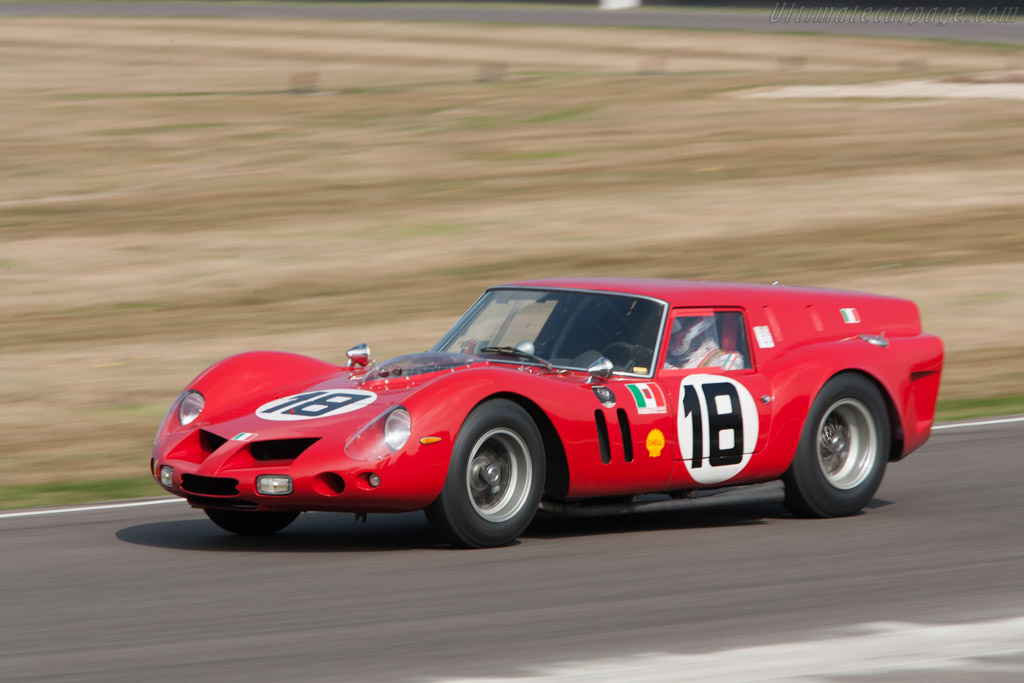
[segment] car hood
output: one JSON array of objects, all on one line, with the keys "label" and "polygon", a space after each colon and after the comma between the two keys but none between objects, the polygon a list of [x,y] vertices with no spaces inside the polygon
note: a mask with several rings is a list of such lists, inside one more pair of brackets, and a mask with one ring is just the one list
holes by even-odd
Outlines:
[{"label": "car hood", "polygon": [[[474,368],[509,365],[509,359],[455,353],[426,352],[395,357],[366,368],[336,368],[326,375],[262,391],[209,411],[194,425],[223,438],[280,439],[352,434],[422,387],[452,374]],[[537,367],[535,371],[547,373],[545,369]]]},{"label": "car hood", "polygon": [[366,369],[338,368],[324,376],[304,380],[255,393],[225,405],[214,406],[194,425],[226,439],[238,436],[253,439],[276,438],[298,438],[342,432],[354,432],[393,406],[398,404],[417,388],[443,375],[488,361],[478,357],[461,354],[427,352],[398,357],[376,364]]}]

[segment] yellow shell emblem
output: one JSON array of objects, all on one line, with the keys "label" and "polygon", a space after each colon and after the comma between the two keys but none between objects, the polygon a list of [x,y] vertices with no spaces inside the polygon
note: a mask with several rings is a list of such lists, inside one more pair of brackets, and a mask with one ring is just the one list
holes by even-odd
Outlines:
[{"label": "yellow shell emblem", "polygon": [[658,429],[653,429],[648,435],[646,441],[646,446],[650,457],[655,458],[659,457],[665,445],[665,438],[662,432]]}]

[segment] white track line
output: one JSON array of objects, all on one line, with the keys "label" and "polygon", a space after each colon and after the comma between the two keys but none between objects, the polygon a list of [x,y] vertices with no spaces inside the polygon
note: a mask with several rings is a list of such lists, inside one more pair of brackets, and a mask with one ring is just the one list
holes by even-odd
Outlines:
[{"label": "white track line", "polygon": [[750,646],[688,654],[654,653],[529,667],[513,676],[504,676],[446,679],[445,683],[617,683],[624,680],[663,681],[689,680],[720,683],[812,683],[836,679],[891,680],[909,675],[914,680],[1021,680],[1024,673],[1024,616],[991,621],[936,625],[890,622],[860,624],[838,632],[825,639],[808,638],[793,642]]},{"label": "white track line", "polygon": [[942,424],[931,427],[933,431],[938,430],[975,427],[982,426],[995,425],[1020,422],[1024,422],[1024,416],[1006,418],[972,422],[965,422]]},{"label": "white track line", "polygon": [[[179,502],[184,502],[183,498],[168,498],[164,499],[84,506],[79,507],[24,511],[9,513],[0,513],[0,519],[83,512],[138,507]],[[976,427],[1024,422],[1024,416],[1014,417],[972,422],[949,423],[932,426],[932,431],[941,430]]]},{"label": "white track line", "polygon": [[92,505],[68,508],[36,510],[8,513],[0,513],[0,519],[47,515],[78,512],[83,512],[127,508],[155,505],[179,502],[184,502],[183,498],[169,498],[164,499],[141,501],[135,501],[120,503]]}]

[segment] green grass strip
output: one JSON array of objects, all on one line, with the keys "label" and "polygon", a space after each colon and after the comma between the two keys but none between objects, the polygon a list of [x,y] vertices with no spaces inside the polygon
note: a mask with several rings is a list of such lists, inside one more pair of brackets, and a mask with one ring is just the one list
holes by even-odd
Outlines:
[{"label": "green grass strip", "polygon": [[949,421],[985,417],[993,417],[1017,414],[1024,414],[1024,394],[1007,396],[979,398],[965,398],[940,400],[937,407],[936,416],[938,421]]},{"label": "green grass strip", "polygon": [[139,498],[159,497],[167,493],[149,476],[79,482],[44,483],[40,484],[6,486],[0,487],[0,508],[5,510],[69,505]]}]

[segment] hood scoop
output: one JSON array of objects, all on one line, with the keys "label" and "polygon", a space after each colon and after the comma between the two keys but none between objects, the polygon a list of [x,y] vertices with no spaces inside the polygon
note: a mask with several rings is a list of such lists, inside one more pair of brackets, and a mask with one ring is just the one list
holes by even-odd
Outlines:
[{"label": "hood scoop", "polygon": [[255,460],[263,461],[278,460],[294,460],[313,444],[318,441],[319,437],[313,438],[302,438],[256,441],[249,444],[250,453]]}]

